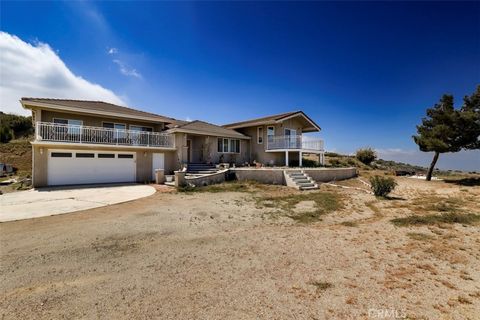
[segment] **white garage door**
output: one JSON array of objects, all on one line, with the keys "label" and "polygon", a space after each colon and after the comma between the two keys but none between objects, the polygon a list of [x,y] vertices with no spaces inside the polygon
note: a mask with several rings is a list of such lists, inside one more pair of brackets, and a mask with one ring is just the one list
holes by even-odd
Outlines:
[{"label": "white garage door", "polygon": [[84,150],[49,150],[48,161],[48,185],[61,185],[82,184],[105,183],[130,182],[135,182],[136,172],[135,153],[129,152],[99,152],[95,152]]}]

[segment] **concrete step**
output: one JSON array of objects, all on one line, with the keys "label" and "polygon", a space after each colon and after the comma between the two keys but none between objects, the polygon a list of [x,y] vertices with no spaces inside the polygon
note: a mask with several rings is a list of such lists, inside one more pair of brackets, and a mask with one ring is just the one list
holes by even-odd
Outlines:
[{"label": "concrete step", "polygon": [[312,181],[307,178],[304,178],[300,179],[294,179],[294,182],[297,184],[307,183],[311,183]]},{"label": "concrete step", "polygon": [[210,174],[215,173],[218,171],[216,170],[187,170],[187,173],[190,174],[196,174],[200,175],[205,174]]},{"label": "concrete step", "polygon": [[307,183],[299,183],[296,185],[303,187],[314,186],[315,184],[316,183],[309,182]]},{"label": "concrete step", "polygon": [[318,186],[316,185],[312,186],[306,187],[300,187],[300,190],[311,190],[318,189]]}]

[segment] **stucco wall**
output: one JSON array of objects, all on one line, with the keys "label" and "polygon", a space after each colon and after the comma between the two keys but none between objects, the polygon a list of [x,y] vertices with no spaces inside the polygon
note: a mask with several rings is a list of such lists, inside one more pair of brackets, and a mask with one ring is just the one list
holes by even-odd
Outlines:
[{"label": "stucco wall", "polygon": [[137,151],[136,154],[136,181],[140,183],[149,182],[152,180],[152,152],[141,151]]},{"label": "stucco wall", "polygon": [[246,181],[250,180],[255,181],[266,184],[284,185],[285,183],[283,172],[283,170],[279,169],[254,169],[240,168],[230,169],[230,170],[235,173],[236,179],[240,181]]},{"label": "stucco wall", "polygon": [[32,146],[32,154],[33,154],[32,158],[33,163],[32,164],[32,183],[33,187],[40,187],[47,186],[47,168],[48,150],[44,147],[42,154],[40,151],[41,148],[37,146]]}]

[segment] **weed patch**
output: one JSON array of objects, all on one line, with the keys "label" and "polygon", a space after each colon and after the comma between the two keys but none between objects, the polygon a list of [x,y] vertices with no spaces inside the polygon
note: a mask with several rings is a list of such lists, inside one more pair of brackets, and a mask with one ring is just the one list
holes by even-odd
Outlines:
[{"label": "weed patch", "polygon": [[450,224],[458,223],[460,224],[471,225],[476,223],[480,221],[480,215],[474,214],[445,213],[440,215],[431,215],[419,216],[415,215],[403,218],[398,218],[390,220],[394,225],[399,226],[412,226],[427,225]]},{"label": "weed patch", "polygon": [[199,187],[189,186],[182,187],[178,188],[178,192],[188,193],[201,192],[209,192],[213,193],[226,192],[252,192],[257,188],[258,183],[249,181],[243,182],[234,181],[232,182],[226,182],[221,184],[217,184]]},{"label": "weed patch", "polygon": [[429,241],[434,239],[434,236],[423,233],[409,232],[411,233],[407,233],[407,236],[414,240],[421,241]]},{"label": "weed patch", "polygon": [[358,227],[358,223],[354,221],[345,221],[341,223],[341,225],[349,227]]},{"label": "weed patch", "polygon": [[[257,207],[261,208],[263,207],[280,209],[281,212],[295,221],[303,223],[309,223],[319,221],[321,215],[335,211],[343,207],[342,200],[339,194],[332,192],[310,192],[312,193],[293,194],[285,196],[269,197],[257,197],[256,200]],[[295,206],[301,202],[305,202],[308,201],[314,201],[314,210],[295,211]]]},{"label": "weed patch", "polygon": [[313,281],[308,284],[315,286],[317,291],[324,291],[334,286],[332,285],[334,284],[327,282],[317,281]]}]

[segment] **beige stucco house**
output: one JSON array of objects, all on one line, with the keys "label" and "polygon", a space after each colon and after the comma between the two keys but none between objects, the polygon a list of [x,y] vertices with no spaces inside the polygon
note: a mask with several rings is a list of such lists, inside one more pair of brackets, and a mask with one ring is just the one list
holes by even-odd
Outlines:
[{"label": "beige stucco house", "polygon": [[238,165],[257,162],[269,165],[301,165],[302,153],[306,152],[319,154],[319,158],[323,163],[323,142],[319,140],[307,140],[302,133],[320,131],[319,127],[301,111],[288,113],[220,126],[197,120],[189,122],[99,101],[28,98],[22,98],[21,103],[24,108],[31,110],[35,129],[35,138],[32,142],[33,154],[33,183],[35,187],[58,185],[127,182],[148,182],[154,180],[155,169],[163,169],[168,175],[190,163],[234,163]]}]

